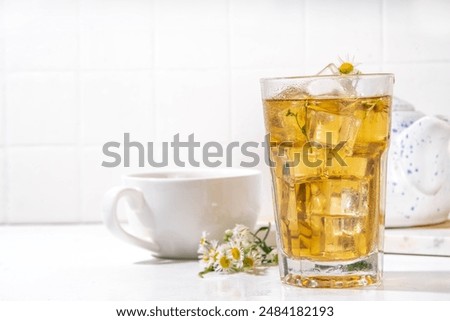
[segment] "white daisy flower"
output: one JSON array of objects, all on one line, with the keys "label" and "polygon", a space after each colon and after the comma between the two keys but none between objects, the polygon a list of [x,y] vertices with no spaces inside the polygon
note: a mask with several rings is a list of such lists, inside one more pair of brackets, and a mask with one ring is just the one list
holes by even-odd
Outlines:
[{"label": "white daisy flower", "polygon": [[233,232],[233,236],[239,238],[246,235],[246,234],[250,233],[249,228],[247,226],[239,224],[238,224],[234,227]]},{"label": "white daisy flower", "polygon": [[214,266],[214,270],[218,272],[231,272],[235,271],[232,259],[227,253],[220,252],[218,256]]},{"label": "white daisy flower", "polygon": [[260,254],[259,251],[249,251],[251,252],[247,253],[243,261],[243,267],[245,271],[253,270],[255,268],[261,265],[261,261],[262,259]]},{"label": "white daisy flower", "polygon": [[203,251],[199,257],[201,261],[205,262],[206,265],[210,265],[214,264],[217,259],[219,254],[218,247],[218,241],[214,240],[210,242],[208,246],[203,249]]},{"label": "white daisy flower", "polygon": [[253,242],[254,244],[255,239],[251,232],[250,232],[249,228],[243,225],[236,225],[234,229],[233,230],[233,240],[236,242],[241,243],[244,248],[249,247]]},{"label": "white daisy flower", "polygon": [[209,242],[207,240],[203,235],[199,242],[199,245],[197,253],[202,254],[203,254],[208,251],[209,246]]},{"label": "white daisy flower", "polygon": [[253,234],[248,227],[241,225],[237,225],[231,230],[226,230],[224,237],[225,242],[220,244],[215,240],[211,241],[207,239],[208,233],[203,233],[199,243],[199,251],[198,249],[200,263],[203,267],[203,271],[199,272],[199,276],[202,277],[206,274],[214,271],[218,272],[231,273],[245,271],[251,271],[260,266],[268,265],[277,263],[277,256],[276,251],[265,243],[266,233],[261,239],[260,233],[270,230],[270,224],[266,227],[262,227]]},{"label": "white daisy flower", "polygon": [[209,234],[208,232],[204,231],[202,233],[202,237],[201,237],[199,242],[200,246],[204,246],[208,244],[209,243],[207,239],[207,238]]},{"label": "white daisy flower", "polygon": [[239,269],[242,268],[243,264],[244,255],[244,250],[239,242],[232,241],[230,242],[229,243],[229,249],[227,250],[227,254],[232,260],[234,266]]},{"label": "white daisy flower", "polygon": [[359,74],[361,73],[358,69],[354,68],[360,64],[354,62],[354,57],[350,58],[348,55],[345,59],[343,59],[339,57],[339,64],[338,69],[340,74],[346,75],[350,75]]}]

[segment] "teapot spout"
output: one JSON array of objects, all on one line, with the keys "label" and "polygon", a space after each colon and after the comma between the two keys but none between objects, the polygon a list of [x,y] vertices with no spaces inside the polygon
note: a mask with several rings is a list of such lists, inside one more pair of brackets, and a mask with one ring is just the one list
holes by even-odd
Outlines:
[{"label": "teapot spout", "polygon": [[419,119],[399,134],[397,138],[396,143],[400,149],[399,166],[404,177],[411,185],[424,194],[429,195],[435,195],[441,188],[446,181],[448,176],[450,155],[449,154],[450,125],[445,121],[436,117],[425,116]]}]

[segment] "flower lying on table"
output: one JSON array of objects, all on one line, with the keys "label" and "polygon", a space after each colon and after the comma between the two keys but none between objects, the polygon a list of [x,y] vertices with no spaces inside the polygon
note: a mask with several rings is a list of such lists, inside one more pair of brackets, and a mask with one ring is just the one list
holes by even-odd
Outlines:
[{"label": "flower lying on table", "polygon": [[[210,272],[223,272],[227,273],[244,272],[252,271],[258,267],[274,265],[278,264],[278,257],[274,248],[266,244],[266,240],[270,230],[270,225],[259,228],[255,233],[251,232],[249,228],[243,225],[237,225],[231,230],[226,230],[224,236],[224,242],[220,244],[217,240],[208,240],[206,231],[203,233],[198,250],[200,262],[204,269],[198,274],[201,277]],[[265,232],[262,238],[258,235]]]}]

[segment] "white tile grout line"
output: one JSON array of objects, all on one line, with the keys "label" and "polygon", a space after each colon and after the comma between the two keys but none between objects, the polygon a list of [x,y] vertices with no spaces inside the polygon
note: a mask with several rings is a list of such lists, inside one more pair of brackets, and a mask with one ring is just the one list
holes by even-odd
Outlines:
[{"label": "white tile grout line", "polygon": [[[76,147],[78,143],[77,142],[77,141],[73,143],[12,143],[8,144],[9,149],[26,148],[37,148],[58,147]],[[91,145],[96,145],[96,143],[92,143]],[[78,120],[79,119],[75,120],[78,121]]]},{"label": "white tile grout line", "polygon": [[227,19],[226,17],[227,23],[227,35],[226,39],[227,43],[227,72],[228,82],[227,80],[228,92],[228,133],[227,138],[230,142],[235,139],[233,129],[233,119],[234,113],[232,101],[232,80],[231,53],[232,49],[231,42],[231,5],[232,7],[231,1],[233,0],[228,0],[227,3],[227,13],[226,11]]},{"label": "white tile grout line", "polygon": [[6,119],[7,109],[7,87],[8,75],[6,69],[6,44],[7,46],[6,38],[5,5],[4,0],[1,4],[2,8],[2,17],[1,21],[3,33],[3,37],[2,42],[4,54],[1,62],[3,69],[3,82],[2,86],[3,94],[2,98],[3,110],[1,129],[2,128],[0,135],[2,136],[2,140],[4,151],[4,159],[2,168],[4,180],[1,182],[3,189],[4,194],[3,197],[3,206],[0,210],[4,211],[3,215],[4,223],[9,223],[9,203],[10,199],[9,194],[10,194],[9,187],[9,153],[7,141],[7,131],[6,127],[7,123]]},{"label": "white tile grout line", "polygon": [[386,16],[385,18],[386,12],[386,4],[385,0],[381,0],[380,12],[381,26],[381,70],[384,71],[386,59]]},{"label": "white tile grout line", "polygon": [[308,42],[307,39],[308,32],[307,31],[307,0],[303,0],[302,3],[302,7],[301,9],[303,10],[302,15],[302,19],[303,21],[302,26],[303,46],[303,60],[302,65],[303,71],[299,71],[303,74],[305,72],[307,65],[307,54],[306,50]]},{"label": "white tile grout line", "polygon": [[152,123],[154,136],[154,140],[160,140],[161,136],[160,128],[157,121],[158,117],[158,109],[157,102],[158,92],[156,88],[156,73],[161,71],[161,69],[157,68],[156,49],[157,25],[158,27],[157,18],[157,13],[159,9],[158,0],[153,0],[153,13],[152,18],[153,16],[152,37],[152,70],[153,68],[152,77],[152,96],[151,100],[152,104]]},{"label": "white tile grout line", "polygon": [[308,53],[306,48],[308,48],[309,38],[309,34],[307,29],[309,20],[308,18],[309,16],[307,12],[308,8],[308,0],[303,0],[303,33],[304,37],[303,56],[304,54],[303,63],[303,67],[304,69],[302,73],[306,73],[305,72],[307,68],[308,60]]},{"label": "white tile grout line", "polygon": [[75,71],[76,85],[76,108],[78,108],[77,118],[77,123],[78,135],[76,145],[76,160],[77,158],[76,166],[78,174],[77,176],[78,180],[78,196],[77,194],[78,200],[77,204],[78,208],[78,215],[77,219],[79,223],[83,221],[83,216],[82,211],[83,207],[82,188],[82,162],[83,140],[82,142],[83,135],[82,118],[83,114],[83,110],[81,104],[81,37],[81,3],[79,0],[77,3],[77,42],[76,40],[77,60],[78,67]]},{"label": "white tile grout line", "polygon": [[156,1],[158,0],[153,0],[151,8],[152,12],[151,13],[151,21],[152,19],[151,28],[151,49],[152,47],[151,55],[152,53],[151,60],[151,86],[150,90],[151,98],[150,100],[151,106],[148,107],[151,108],[150,117],[149,123],[151,127],[151,133],[148,134],[156,140],[158,135],[156,121],[157,117],[156,94],[155,84],[156,86],[156,33],[156,14],[157,6]]},{"label": "white tile grout line", "polygon": [[[171,72],[180,71],[224,71],[226,67],[198,67],[194,68],[190,67],[180,68],[162,68],[156,67],[154,68],[128,68],[124,69],[116,68],[94,69],[92,68],[86,69],[87,68],[59,69],[16,69],[12,70],[5,69],[4,72],[10,74],[31,73],[63,73],[81,71],[79,72],[96,73],[105,73],[114,72],[121,73],[132,72],[159,71],[163,72],[167,71]],[[433,59],[409,60],[395,61],[397,60],[387,61],[385,58],[385,54],[384,52],[383,57],[386,63],[399,64],[405,65],[406,64],[445,64],[450,63],[450,59]],[[230,67],[231,70],[255,71],[263,69],[266,70],[272,70],[272,68],[252,67],[244,67]],[[305,43],[308,34],[305,26]],[[305,56],[303,62],[307,63],[306,52],[305,50]],[[373,61],[372,64],[378,63],[378,61]],[[384,43],[382,46],[384,51],[385,48]]]}]

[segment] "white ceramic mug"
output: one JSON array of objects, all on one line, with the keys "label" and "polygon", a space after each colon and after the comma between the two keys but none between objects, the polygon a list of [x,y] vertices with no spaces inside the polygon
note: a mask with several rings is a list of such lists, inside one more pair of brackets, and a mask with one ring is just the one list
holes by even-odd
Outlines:
[{"label": "white ceramic mug", "polygon": [[[226,229],[232,228],[237,224],[244,224],[254,229],[260,208],[261,200],[261,181],[260,172],[255,170],[226,168],[210,170],[171,170],[123,176],[123,186],[113,188],[105,195],[103,213],[104,224],[117,237],[127,242],[149,250],[155,256],[165,258],[190,259],[197,258],[197,251],[200,238],[203,231],[207,231],[212,239],[221,240]],[[128,220],[131,232],[126,231],[119,220],[117,210],[118,204],[120,199],[125,199],[129,205]]]}]

